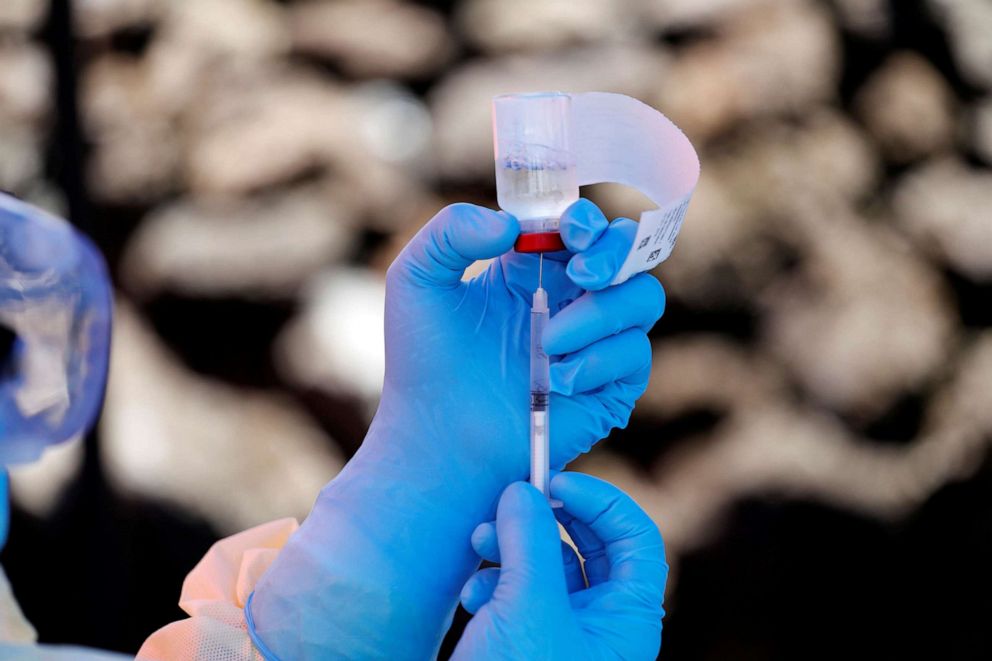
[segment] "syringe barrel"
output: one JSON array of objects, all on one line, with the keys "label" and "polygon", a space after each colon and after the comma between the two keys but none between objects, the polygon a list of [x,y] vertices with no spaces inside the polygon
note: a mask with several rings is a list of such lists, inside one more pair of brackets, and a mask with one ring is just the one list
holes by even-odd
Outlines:
[{"label": "syringe barrel", "polygon": [[[549,318],[549,310],[546,290],[538,287],[533,296],[533,302],[531,310],[530,357],[530,380],[531,406],[540,405],[542,409],[547,407],[547,396],[549,392],[550,372],[550,366],[548,357],[543,348],[542,335]],[[543,399],[539,396],[543,394]]]},{"label": "syringe barrel", "polygon": [[531,314],[530,359],[530,433],[531,455],[531,484],[548,496],[550,460],[549,455],[549,404],[550,366],[548,357],[543,348],[541,338],[549,317],[546,290],[539,288],[534,295]]},{"label": "syringe barrel", "polygon": [[558,234],[560,216],[579,196],[575,154],[571,132],[571,96],[560,91],[497,96],[493,101],[494,151],[498,201],[500,208],[516,217],[521,224],[521,236],[516,247],[521,252],[542,252],[564,248]]}]

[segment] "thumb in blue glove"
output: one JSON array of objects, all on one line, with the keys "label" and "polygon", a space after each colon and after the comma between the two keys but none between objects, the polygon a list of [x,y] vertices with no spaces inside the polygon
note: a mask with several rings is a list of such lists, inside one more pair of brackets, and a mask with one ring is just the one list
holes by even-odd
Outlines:
[{"label": "thumb in blue glove", "polygon": [[496,522],[479,525],[472,537],[473,545],[483,558],[503,565],[478,571],[466,584],[461,595],[462,605],[474,614],[455,650],[454,659],[522,658],[547,660],[600,658],[655,659],[660,647],[664,590],[668,572],[661,535],[653,522],[629,496],[604,481],[578,473],[560,473],[551,480],[551,494],[564,502],[564,511],[559,517],[585,561],[584,570],[573,550],[561,542],[553,513],[540,493],[525,482],[510,484],[499,501]]}]

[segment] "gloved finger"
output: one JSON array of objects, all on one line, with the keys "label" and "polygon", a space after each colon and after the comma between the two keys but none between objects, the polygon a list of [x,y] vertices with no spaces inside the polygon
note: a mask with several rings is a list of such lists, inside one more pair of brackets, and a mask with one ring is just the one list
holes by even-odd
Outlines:
[{"label": "gloved finger", "polygon": [[563,607],[563,600],[567,594],[559,531],[552,511],[544,495],[528,483],[516,482],[507,487],[501,497],[497,510],[497,525],[498,545],[502,563],[499,585],[501,590],[505,587],[508,597],[525,599],[538,608]]},{"label": "gloved finger", "polygon": [[[462,592],[461,600],[464,607],[473,613],[483,604],[488,602],[498,582],[499,568],[493,567],[481,570],[469,580]],[[584,589],[587,587],[581,559],[572,546],[562,539],[561,548],[566,587],[569,593]],[[498,546],[498,536],[494,524],[484,524],[477,529],[482,547],[488,550]],[[498,550],[489,557],[483,557],[489,562],[499,562]],[[474,533],[473,544],[476,537]],[[474,605],[474,609],[469,607]]]},{"label": "gloved finger", "polygon": [[611,223],[601,237],[585,250],[576,254],[569,260],[566,270],[567,274],[575,284],[586,290],[600,290],[610,285],[622,266],[633,244],[637,231],[637,223],[631,219],[619,218]]},{"label": "gloved finger", "polygon": [[551,318],[546,325],[542,338],[543,347],[549,355],[560,355],[574,352],[597,341],[631,328],[638,328],[646,332],[651,329],[664,312],[666,299],[665,292],[659,280],[648,273],[642,273],[621,284],[599,291],[585,293]]},{"label": "gloved finger", "polygon": [[603,544],[609,565],[609,579],[637,586],[637,596],[661,604],[668,572],[663,541],[656,525],[631,498],[615,486],[591,476],[570,472],[557,474],[552,480],[550,487],[552,496],[563,501],[567,513],[584,524]]},{"label": "gloved finger", "polygon": [[495,522],[484,522],[476,527],[471,536],[471,544],[476,553],[485,561],[496,563],[500,562],[497,530]]},{"label": "gloved finger", "polygon": [[599,538],[586,525],[569,514],[562,508],[557,508],[554,513],[571,538],[583,560],[585,577],[590,587],[608,580],[610,566],[605,551],[605,546]]},{"label": "gloved finger", "polygon": [[479,570],[469,578],[462,590],[460,596],[460,601],[464,609],[474,615],[484,605],[490,601],[500,578],[500,569],[496,567],[490,567]]},{"label": "gloved finger", "polygon": [[457,203],[445,207],[428,222],[407,245],[390,267],[388,276],[428,287],[452,287],[458,284],[466,268],[477,260],[495,257],[504,253],[511,248],[519,233],[519,225],[516,219],[508,214],[465,203]]},{"label": "gloved finger", "polygon": [[550,444],[552,468],[560,468],[576,456],[589,451],[596,442],[608,436],[612,429],[625,428],[636,401],[646,389],[651,370],[648,364],[639,372],[604,386],[598,390],[569,396],[553,392],[550,399],[551,419],[550,425],[551,435]]},{"label": "gloved finger", "polygon": [[651,344],[645,332],[639,329],[631,329],[598,341],[574,353],[568,354],[560,361],[550,366],[550,386],[552,391],[567,395],[592,391],[605,385],[650,368],[652,353]]},{"label": "gloved finger", "polygon": [[576,253],[589,249],[602,235],[610,225],[609,221],[600,209],[591,201],[583,198],[578,200],[569,206],[560,217],[560,226],[559,231],[563,241],[569,250]]},{"label": "gloved finger", "polygon": [[561,545],[562,557],[564,568],[565,580],[567,591],[571,593],[587,588],[586,579],[584,574],[581,560],[573,547],[562,539]]}]

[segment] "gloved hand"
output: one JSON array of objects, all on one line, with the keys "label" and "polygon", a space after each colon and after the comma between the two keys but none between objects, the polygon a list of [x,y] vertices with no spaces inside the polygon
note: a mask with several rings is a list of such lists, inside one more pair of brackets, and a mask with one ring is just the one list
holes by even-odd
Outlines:
[{"label": "gloved hand", "polygon": [[662,539],[655,524],[628,495],[606,482],[580,473],[560,473],[551,480],[551,494],[565,504],[559,517],[585,561],[585,575],[575,551],[560,539],[554,516],[545,498],[527,483],[511,483],[500,499],[496,522],[479,525],[472,537],[473,545],[484,559],[502,563],[500,568],[486,568],[473,575],[462,591],[462,605],[474,614],[456,648],[453,659],[541,659],[547,661],[593,659],[656,659],[660,647],[663,611],[662,604],[668,571]]},{"label": "gloved hand", "polygon": [[90,427],[102,401],[107,373],[112,312],[111,286],[102,257],[93,245],[64,221],[0,192],[0,324],[5,328],[0,335],[0,549],[6,541],[9,518],[6,466],[38,460],[47,446],[77,437]]},{"label": "gloved hand", "polygon": [[[388,270],[386,299],[386,375],[380,406],[361,450],[322,492],[311,514],[258,585],[251,609],[260,639],[280,658],[325,657],[423,659],[435,655],[452,617],[460,588],[478,563],[467,540],[476,522],[490,518],[503,487],[528,475],[529,310],[538,279],[538,256],[512,252],[520,227],[508,214],[458,203],[442,210],[413,238]],[[558,357],[551,369],[550,432],[552,464],[560,467],[628,420],[633,404],[646,387],[652,353],[646,333],[664,311],[664,292],[656,279],[645,273],[610,287],[636,234],[636,223],[622,218],[610,224],[594,204],[580,199],[561,218],[561,235],[569,251],[545,257],[543,281],[553,313],[543,337],[546,352]],[[496,258],[480,276],[463,283],[463,272],[473,261]]]},{"label": "gloved hand", "polygon": [[84,432],[93,421],[101,404],[107,375],[112,307],[111,285],[101,256],[91,243],[64,221],[0,192],[0,323],[16,335],[11,346],[2,346],[0,370],[0,466],[37,460],[47,445],[63,442]]}]

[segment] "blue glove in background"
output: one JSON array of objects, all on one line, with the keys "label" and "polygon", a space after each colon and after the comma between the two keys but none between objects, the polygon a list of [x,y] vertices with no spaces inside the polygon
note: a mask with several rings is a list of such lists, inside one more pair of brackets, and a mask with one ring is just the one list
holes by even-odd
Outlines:
[{"label": "blue glove in background", "polygon": [[551,495],[564,503],[564,512],[559,517],[585,561],[585,575],[573,548],[561,541],[553,512],[540,493],[527,483],[514,483],[505,490],[499,503],[496,522],[479,525],[472,537],[473,545],[484,559],[502,563],[500,568],[486,568],[473,575],[462,591],[462,604],[474,614],[457,646],[453,659],[541,659],[545,661],[591,659],[656,659],[660,647],[663,611],[662,605],[668,572],[662,539],[657,527],[640,507],[619,489],[597,478],[577,473],[560,473],[551,479]]},{"label": "blue glove in background", "polygon": [[0,549],[6,541],[9,519],[6,466],[33,461],[41,456],[46,447],[82,435],[94,421],[102,402],[107,375],[112,317],[111,286],[102,257],[93,245],[65,221],[0,192],[0,322],[15,335],[12,346],[0,358]]},{"label": "blue glove in background", "polygon": [[[281,658],[428,658],[435,655],[453,614],[461,587],[479,564],[468,540],[477,521],[491,519],[500,494],[507,484],[527,476],[529,469],[528,409],[529,319],[532,294],[537,285],[538,256],[512,252],[520,228],[512,215],[458,203],[442,210],[413,238],[388,270],[386,299],[386,374],[381,402],[365,442],[340,475],[323,490],[309,517],[258,584],[252,608],[258,637]],[[545,257],[544,282],[553,314],[544,334],[545,350],[556,357],[551,373],[551,464],[560,467],[627,422],[634,403],[647,386],[652,351],[646,334],[664,310],[664,293],[656,278],[644,273],[616,286],[609,285],[630,250],[637,224],[623,218],[610,224],[596,205],[580,199],[561,217],[561,233],[568,250]],[[480,276],[463,283],[463,273],[474,261],[497,257]]]},{"label": "blue glove in background", "polygon": [[85,432],[94,419],[102,401],[107,374],[112,308],[111,286],[102,257],[89,241],[66,222],[5,194],[0,194],[0,322],[17,335],[0,376],[0,465],[35,461],[47,446],[61,442]]},{"label": "blue glove in background", "polygon": [[6,470],[0,468],[0,551],[5,545],[9,532],[10,515],[8,485],[9,479]]}]

